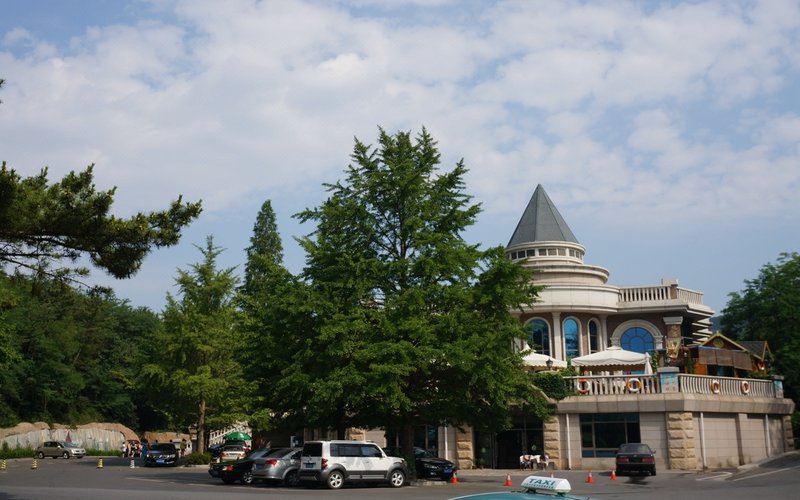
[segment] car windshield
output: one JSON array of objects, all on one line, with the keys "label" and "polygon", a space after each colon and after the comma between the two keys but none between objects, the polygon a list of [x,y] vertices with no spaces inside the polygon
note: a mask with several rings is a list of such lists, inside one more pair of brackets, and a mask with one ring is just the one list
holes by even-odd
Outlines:
[{"label": "car windshield", "polygon": [[[438,458],[437,456],[426,450],[422,448],[416,447],[414,449],[414,454],[415,458]],[[387,456],[391,456],[400,457],[404,456],[402,448],[398,447],[386,447],[384,450]]]},{"label": "car windshield", "polygon": [[224,446],[223,451],[232,452],[240,452],[244,451],[242,446],[234,445],[228,445]]},{"label": "car windshield", "polygon": [[267,448],[263,448],[265,449],[258,449],[251,452],[248,456],[250,458],[262,458],[267,456],[271,454],[271,450]]},{"label": "car windshield", "polygon": [[155,451],[159,451],[170,452],[175,451],[175,448],[173,444],[163,443],[159,443],[161,444],[154,444],[151,449]]},{"label": "car windshield", "polygon": [[619,452],[622,453],[650,454],[652,452],[647,445],[643,444],[625,444],[620,447]]},{"label": "car windshield", "polygon": [[270,458],[281,458],[293,450],[290,448],[281,448],[271,451],[267,456]]},{"label": "car windshield", "polygon": [[414,452],[416,458],[438,458],[438,457],[430,452],[424,449],[420,448],[415,448]]}]

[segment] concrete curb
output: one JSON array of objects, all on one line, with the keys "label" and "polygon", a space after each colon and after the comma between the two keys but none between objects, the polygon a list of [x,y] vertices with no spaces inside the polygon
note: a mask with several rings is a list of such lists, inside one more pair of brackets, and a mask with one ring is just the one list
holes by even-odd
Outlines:
[{"label": "concrete curb", "polygon": [[789,451],[782,454],[766,458],[759,461],[746,464],[736,467],[737,472],[745,472],[753,469],[762,467],[770,464],[770,463],[785,459],[792,459],[790,458],[800,459],[800,450],[792,450],[794,451]]}]

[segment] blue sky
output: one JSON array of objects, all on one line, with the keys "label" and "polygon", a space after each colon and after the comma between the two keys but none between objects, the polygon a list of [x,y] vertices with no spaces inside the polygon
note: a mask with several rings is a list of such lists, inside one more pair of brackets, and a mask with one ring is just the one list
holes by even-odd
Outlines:
[{"label": "blue sky", "polygon": [[468,168],[467,190],[484,210],[465,238],[485,246],[506,245],[536,185],[542,184],[586,250],[585,262],[608,268],[612,285],[655,285],[663,278],[678,278],[680,286],[705,293],[705,303],[717,311],[769,262],[800,247],[800,6],[796,1],[586,2],[552,1],[263,1],[0,0],[0,76],[8,81],[0,94],[0,158],[26,176],[48,165],[53,180],[94,162],[98,188],[117,186],[116,214],[162,209],[178,195],[204,201],[204,211],[176,247],[153,251],[136,278],[117,282],[94,270],[93,280],[115,287],[119,296],[160,312],[167,292],[174,293],[176,271],[198,261],[207,234],[223,249],[222,265],[241,266],[256,215],[264,199],[272,199],[290,270],[300,272],[305,258],[293,239],[314,229],[299,225],[292,215],[324,201],[323,183],[342,179],[355,138],[374,144],[378,128],[418,131],[424,125],[440,143],[444,170],[463,158]]}]

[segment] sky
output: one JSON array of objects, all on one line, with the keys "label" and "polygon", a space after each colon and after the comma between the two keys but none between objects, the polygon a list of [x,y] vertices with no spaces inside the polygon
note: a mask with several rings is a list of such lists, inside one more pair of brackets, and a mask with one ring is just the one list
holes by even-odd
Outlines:
[{"label": "sky", "polygon": [[221,249],[220,266],[243,268],[255,218],[264,200],[271,200],[285,250],[285,265],[293,272],[300,273],[306,258],[294,239],[314,231],[292,215],[320,205],[327,196],[323,184],[343,179],[355,139],[375,145],[379,126],[390,132],[428,130],[438,142],[445,172],[462,159],[468,169],[465,191],[483,207],[476,223],[463,237],[487,248],[507,244],[537,184],[542,185],[586,251],[585,262],[610,270],[609,284],[621,286],[659,285],[662,278],[677,278],[681,287],[704,293],[704,303],[718,312],[767,264],[800,247],[800,8],[798,1],[530,1],[410,0],[406,1],[100,0],[0,0],[0,78],[7,80],[0,92],[0,159],[26,177],[48,167],[51,181],[93,163],[98,189],[117,188],[113,212],[119,216],[164,209],[178,196],[203,202],[204,211],[174,247],[153,250],[134,279],[118,281],[94,269],[92,282],[112,286],[119,297],[161,312],[168,293],[177,295],[176,272],[202,260],[198,249],[210,235]]}]

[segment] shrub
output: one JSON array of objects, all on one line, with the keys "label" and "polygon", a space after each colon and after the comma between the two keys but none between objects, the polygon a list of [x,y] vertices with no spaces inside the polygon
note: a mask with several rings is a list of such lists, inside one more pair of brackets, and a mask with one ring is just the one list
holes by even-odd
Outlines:
[{"label": "shrub", "polygon": [[0,459],[30,458],[34,458],[34,450],[30,448],[10,448],[5,442],[3,446],[0,450]]},{"label": "shrub", "polygon": [[192,465],[201,465],[210,464],[211,460],[211,453],[208,452],[204,453],[193,452],[186,456],[187,464]]},{"label": "shrub", "polygon": [[541,372],[543,373],[538,373],[533,376],[533,383],[543,391],[547,396],[556,400],[560,400],[572,394],[571,393],[571,384],[568,386],[563,376],[559,373]]}]

